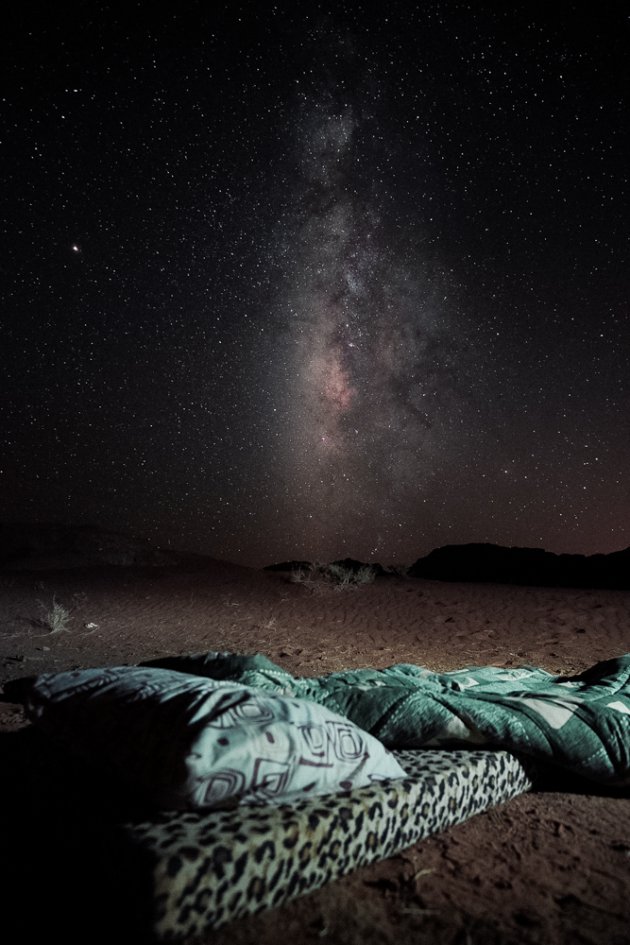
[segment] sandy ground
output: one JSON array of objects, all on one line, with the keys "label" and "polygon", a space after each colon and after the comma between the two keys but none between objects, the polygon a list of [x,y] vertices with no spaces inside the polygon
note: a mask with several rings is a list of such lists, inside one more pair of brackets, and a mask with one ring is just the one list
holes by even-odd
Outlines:
[{"label": "sandy ground", "polygon": [[[314,675],[344,668],[414,662],[439,671],[486,663],[503,666],[538,665],[558,674],[580,671],[596,661],[630,651],[630,592],[439,583],[401,578],[383,578],[358,590],[312,592],[288,581],[286,575],[193,560],[177,568],[112,568],[32,571],[0,574],[0,680],[74,667],[133,663],[153,657],[205,650],[260,651],[297,674]],[[429,943],[463,945],[522,943],[593,943],[615,945],[630,943],[630,795],[603,794],[594,787],[554,784],[549,789],[521,797],[273,912],[237,922],[201,940],[218,945],[276,945],[280,939],[309,943]],[[0,756],[12,733],[25,725],[19,706],[0,705]],[[72,612],[67,630],[53,634],[38,623],[55,599]],[[2,782],[12,782],[6,767]]]}]

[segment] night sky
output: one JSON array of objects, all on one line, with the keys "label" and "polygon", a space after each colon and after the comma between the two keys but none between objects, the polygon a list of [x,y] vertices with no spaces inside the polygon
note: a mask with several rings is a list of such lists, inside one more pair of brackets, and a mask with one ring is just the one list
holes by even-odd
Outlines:
[{"label": "night sky", "polygon": [[625,4],[419,2],[182,3],[162,5],[139,3],[17,4],[3,14],[1,46],[1,221],[0,520],[94,523],[174,546],[256,566],[290,558],[329,560],[347,555],[386,564],[409,562],[441,544],[486,541],[566,552],[610,552],[630,545],[629,78],[630,18]]}]

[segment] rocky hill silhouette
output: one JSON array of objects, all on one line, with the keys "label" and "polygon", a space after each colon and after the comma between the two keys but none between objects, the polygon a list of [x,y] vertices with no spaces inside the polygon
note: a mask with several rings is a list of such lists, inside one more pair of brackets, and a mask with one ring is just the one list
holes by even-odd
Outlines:
[{"label": "rocky hill silhouette", "polygon": [[178,555],[173,552],[159,549],[147,543],[124,534],[90,525],[81,526],[55,523],[0,523],[0,569],[21,570],[81,567],[103,565],[126,566],[151,566],[177,563]]},{"label": "rocky hill silhouette", "polygon": [[556,554],[540,549],[508,547],[485,543],[472,543],[460,545],[449,545],[436,549],[414,563],[409,570],[409,576],[455,582],[483,582],[522,585],[618,589],[630,589],[630,548],[608,554],[583,555],[577,554]]}]

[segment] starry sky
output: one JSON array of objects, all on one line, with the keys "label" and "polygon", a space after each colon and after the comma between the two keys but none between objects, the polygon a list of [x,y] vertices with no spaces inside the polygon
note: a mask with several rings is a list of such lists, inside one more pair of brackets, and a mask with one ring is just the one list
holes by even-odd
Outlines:
[{"label": "starry sky", "polygon": [[0,520],[94,523],[172,546],[257,566],[290,558],[329,560],[347,555],[386,564],[410,562],[437,546],[476,540],[591,554],[630,546],[629,73],[630,18],[624,4],[441,2],[237,3],[118,4],[99,2],[17,5],[3,14],[1,45],[1,223]]}]

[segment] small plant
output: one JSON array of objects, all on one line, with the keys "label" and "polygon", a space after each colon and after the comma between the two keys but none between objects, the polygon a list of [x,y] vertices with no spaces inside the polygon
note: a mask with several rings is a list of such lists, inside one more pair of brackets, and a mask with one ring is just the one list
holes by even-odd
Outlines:
[{"label": "small plant", "polygon": [[327,578],[334,587],[339,590],[347,589],[351,587],[355,584],[355,573],[339,564],[331,563],[325,567],[324,573]]},{"label": "small plant", "polygon": [[51,633],[58,633],[66,631],[70,620],[71,612],[53,597],[52,607],[48,610],[44,604],[40,602],[40,606],[44,611],[44,616],[40,622]]},{"label": "small plant", "polygon": [[372,567],[368,566],[363,566],[355,572],[355,583],[359,586],[371,583],[375,580],[376,573]]},{"label": "small plant", "polygon": [[408,573],[411,566],[410,564],[392,564],[385,569],[387,574],[394,577],[399,577],[406,578],[409,576]]},{"label": "small plant", "polygon": [[306,569],[298,569],[291,572],[291,581],[302,585],[311,591],[316,592],[327,590],[334,590],[339,591],[356,588],[372,582],[376,576],[374,570],[368,566],[362,566],[356,570],[337,563],[327,564],[313,563]]}]

